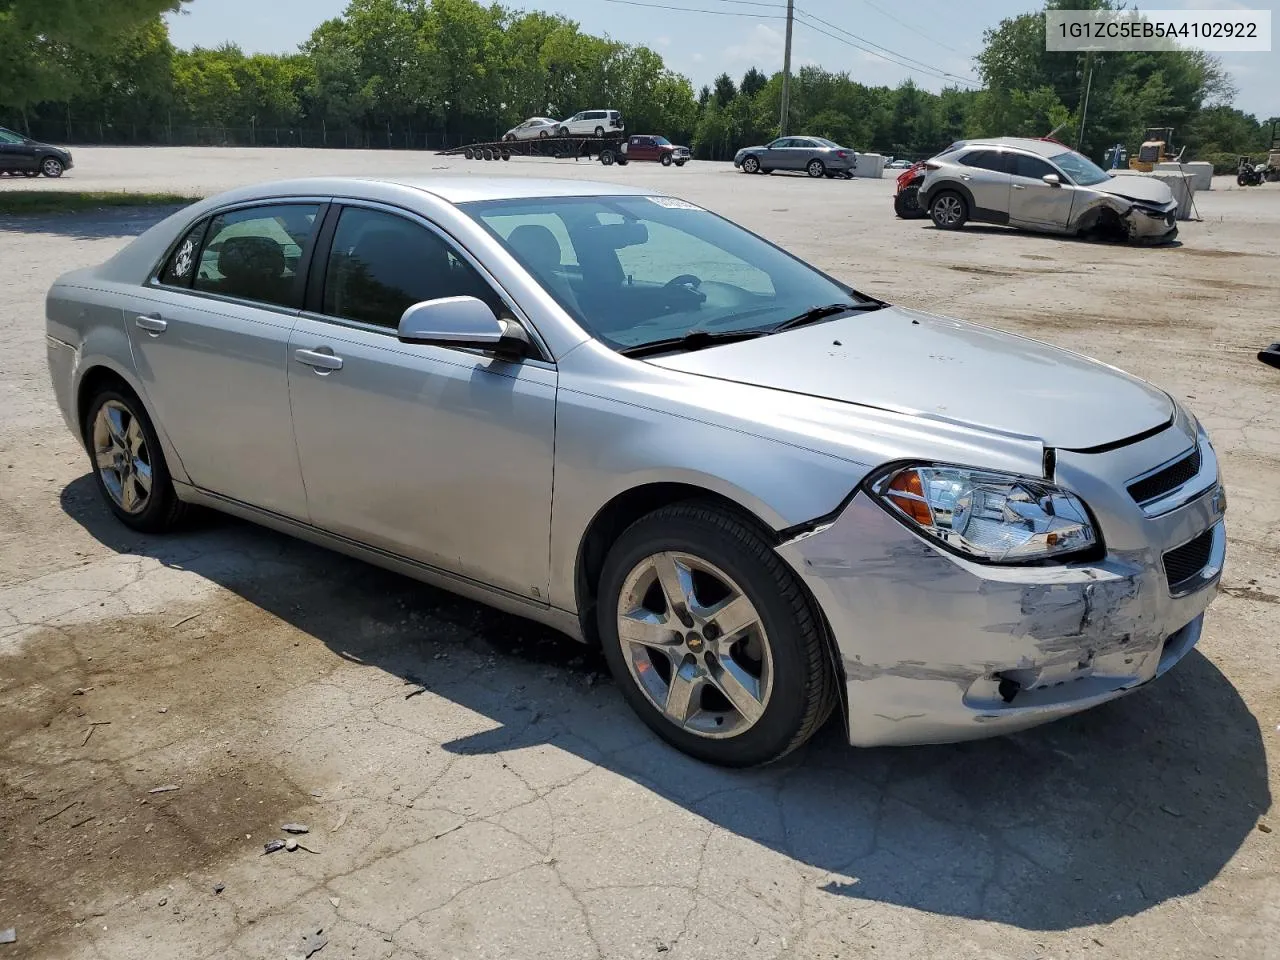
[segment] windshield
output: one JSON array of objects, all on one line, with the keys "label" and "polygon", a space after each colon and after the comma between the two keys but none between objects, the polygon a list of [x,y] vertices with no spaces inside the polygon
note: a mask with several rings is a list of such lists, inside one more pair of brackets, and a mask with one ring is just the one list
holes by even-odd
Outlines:
[{"label": "windshield", "polygon": [[1095,185],[1106,181],[1110,179],[1109,175],[1103,170],[1084,156],[1074,151],[1068,151],[1049,158],[1055,163],[1078,185],[1085,186]]},{"label": "windshield", "polygon": [[604,197],[548,198],[471,202],[459,206],[492,233],[558,303],[592,335],[614,349],[624,349],[681,336],[693,329],[716,334],[768,329],[813,308],[838,302],[875,303],[744,229],[686,201],[664,197],[620,196]]}]

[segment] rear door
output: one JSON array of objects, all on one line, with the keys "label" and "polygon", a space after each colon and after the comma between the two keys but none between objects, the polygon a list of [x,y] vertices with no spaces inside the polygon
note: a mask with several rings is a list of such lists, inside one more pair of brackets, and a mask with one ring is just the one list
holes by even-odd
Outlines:
[{"label": "rear door", "polygon": [[301,306],[308,256],[325,204],[321,200],[255,204],[224,211],[196,225],[178,243],[153,283],[141,292],[139,311],[125,320],[142,384],[192,483],[203,489],[296,519],[306,519],[306,502],[291,423],[287,378],[288,340]]},{"label": "rear door", "polygon": [[301,460],[312,522],[324,529],[527,598],[546,600],[557,379],[554,365],[536,358],[513,364],[476,351],[401,343],[397,336],[398,318],[412,303],[458,295],[478,296],[497,310],[510,310],[494,286],[447,236],[426,221],[386,207],[351,204],[343,207],[325,230],[315,269],[323,272],[309,289],[308,306],[292,335],[288,378],[297,448]]},{"label": "rear door", "polygon": [[[1075,188],[1065,176],[1045,159],[1026,154],[1010,153],[1009,157],[1011,169],[1010,224],[1053,230],[1065,230],[1070,220]],[[1050,174],[1058,176],[1061,185],[1053,186],[1044,181],[1043,177]]]},{"label": "rear door", "polygon": [[1010,178],[1008,171],[1011,161],[1010,157],[1001,151],[989,148],[983,148],[970,151],[959,158],[959,163],[965,168],[961,178],[973,197],[975,209],[970,211],[971,219],[1002,223],[1007,222],[1009,214]]}]

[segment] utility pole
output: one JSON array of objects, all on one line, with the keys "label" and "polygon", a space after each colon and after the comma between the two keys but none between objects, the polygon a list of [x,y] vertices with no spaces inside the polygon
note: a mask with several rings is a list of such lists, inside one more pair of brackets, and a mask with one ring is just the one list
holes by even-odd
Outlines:
[{"label": "utility pole", "polygon": [[1089,51],[1086,55],[1086,84],[1083,98],[1080,121],[1077,138],[1076,148],[1079,152],[1085,131],[1093,72],[1093,53]]},{"label": "utility pole", "polygon": [[791,62],[794,16],[794,0],[787,0],[787,12],[783,76],[783,83],[781,99],[780,136],[786,136],[788,131],[791,75]]}]

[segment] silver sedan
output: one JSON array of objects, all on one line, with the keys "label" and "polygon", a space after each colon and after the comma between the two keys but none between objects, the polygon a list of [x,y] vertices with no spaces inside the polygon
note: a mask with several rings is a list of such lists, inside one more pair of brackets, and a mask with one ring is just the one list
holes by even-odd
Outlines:
[{"label": "silver sedan", "polygon": [[124,525],[150,534],[174,529],[197,503],[242,516],[555,627],[602,648],[623,695],[657,734],[696,757],[730,766],[769,762],[799,747],[836,711],[853,745],[954,741],[1020,730],[1127,694],[1167,671],[1195,646],[1224,561],[1224,499],[1214,449],[1192,414],[1156,387],[1086,358],[984,327],[892,306],[862,294],[696,204],[621,186],[552,180],[453,178],[402,182],[320,179],[244,188],[194,204],[150,230],[102,265],[61,276],[47,295],[47,344],[53,387],[69,427],[84,443],[104,501]]}]

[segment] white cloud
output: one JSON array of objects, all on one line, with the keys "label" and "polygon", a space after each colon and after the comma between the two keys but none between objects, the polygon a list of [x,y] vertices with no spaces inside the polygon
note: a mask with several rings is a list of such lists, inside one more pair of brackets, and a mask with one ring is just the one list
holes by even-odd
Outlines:
[{"label": "white cloud", "polygon": [[664,48],[669,47],[672,42],[670,36],[658,36],[655,41],[658,46]]},{"label": "white cloud", "polygon": [[764,24],[756,24],[742,43],[727,45],[721,59],[727,68],[745,68],[755,65],[768,74],[779,68],[783,60],[785,42],[783,33]]}]

